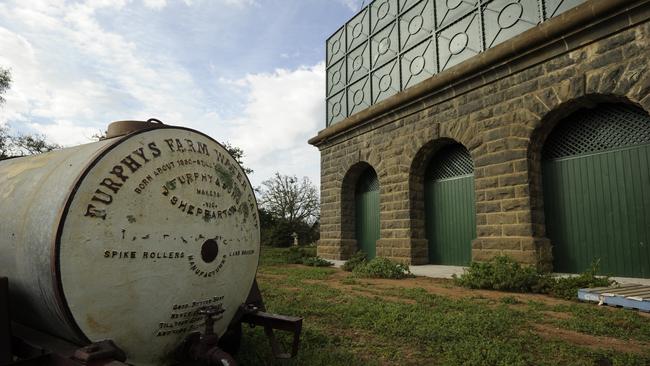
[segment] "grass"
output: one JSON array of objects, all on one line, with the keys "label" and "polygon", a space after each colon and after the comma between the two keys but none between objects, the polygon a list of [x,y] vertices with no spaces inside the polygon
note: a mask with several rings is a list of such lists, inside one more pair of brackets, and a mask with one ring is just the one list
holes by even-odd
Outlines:
[{"label": "grass", "polygon": [[[635,312],[549,298],[542,295],[527,295],[468,289],[455,286],[452,281],[425,281],[421,279],[384,280],[359,278],[337,269],[289,265],[282,259],[287,256],[283,249],[264,248],[258,279],[268,310],[275,313],[300,316],[305,318],[301,346],[297,359],[280,361],[271,359],[269,346],[262,329],[245,327],[242,352],[236,357],[242,365],[556,365],[650,365],[650,318]],[[549,335],[538,332],[539,326],[563,331]],[[594,345],[578,341],[581,337],[594,340]],[[617,349],[617,342],[628,345],[622,350]]]}]

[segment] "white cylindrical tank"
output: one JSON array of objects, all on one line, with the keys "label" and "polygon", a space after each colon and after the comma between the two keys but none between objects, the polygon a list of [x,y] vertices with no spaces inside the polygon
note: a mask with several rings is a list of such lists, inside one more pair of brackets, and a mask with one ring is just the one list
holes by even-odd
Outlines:
[{"label": "white cylindrical tank", "polygon": [[123,136],[35,156],[0,161],[0,275],[10,277],[13,316],[19,321],[77,343],[111,339],[128,354],[128,363],[139,365],[163,365],[169,362],[169,355],[189,333],[200,328],[204,320],[197,310],[209,304],[226,310],[215,323],[215,333],[222,335],[239,307],[246,299],[255,277],[260,248],[259,221],[254,193],[246,176],[232,156],[218,143],[206,135],[188,128],[166,127],[142,130]]}]

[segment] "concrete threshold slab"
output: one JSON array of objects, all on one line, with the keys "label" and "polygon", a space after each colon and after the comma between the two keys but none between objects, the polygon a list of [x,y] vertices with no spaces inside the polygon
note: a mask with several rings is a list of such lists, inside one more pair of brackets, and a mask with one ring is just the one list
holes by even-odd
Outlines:
[{"label": "concrete threshold slab", "polygon": [[414,275],[435,278],[440,278],[451,279],[453,275],[461,275],[466,267],[458,266],[432,265],[419,265],[415,266],[409,266],[410,270]]},{"label": "concrete threshold slab", "polygon": [[[416,266],[412,265],[409,266],[410,270],[414,275],[419,276],[435,278],[446,278],[451,279],[453,274],[459,275],[462,274],[465,267],[459,266],[430,265],[418,265]],[[339,268],[347,261],[341,260],[334,260],[328,259],[328,261],[333,263],[335,268]]]},{"label": "concrete threshold slab", "polygon": [[[433,278],[451,279],[453,275],[461,275],[466,267],[460,266],[430,265],[409,265],[410,270],[414,275]],[[638,284],[650,286],[650,279],[638,278],[615,277],[611,277],[612,279],[621,284]],[[342,260],[327,260],[333,263],[335,268],[340,268],[346,261]],[[562,277],[575,276],[575,274],[557,273],[553,275]]]}]

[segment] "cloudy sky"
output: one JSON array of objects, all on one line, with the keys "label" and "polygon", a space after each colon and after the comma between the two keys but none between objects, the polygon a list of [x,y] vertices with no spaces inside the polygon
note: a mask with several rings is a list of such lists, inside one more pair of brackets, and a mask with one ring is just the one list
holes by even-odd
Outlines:
[{"label": "cloudy sky", "polygon": [[41,132],[52,141],[67,146],[90,142],[92,135],[104,130],[109,121],[129,119],[144,120],[154,117],[166,123],[190,127],[207,133],[219,141],[232,143],[245,151],[245,165],[255,170],[250,179],[255,187],[276,172],[309,177],[315,184],[319,184],[319,154],[317,149],[307,144],[308,139],[325,127],[325,76],[324,67],[325,39],[360,9],[363,0],[103,0],[76,1],[56,0],[0,0],[0,66],[11,70],[13,83],[6,96],[7,103],[0,109],[0,124],[8,124],[14,131],[26,133]]}]

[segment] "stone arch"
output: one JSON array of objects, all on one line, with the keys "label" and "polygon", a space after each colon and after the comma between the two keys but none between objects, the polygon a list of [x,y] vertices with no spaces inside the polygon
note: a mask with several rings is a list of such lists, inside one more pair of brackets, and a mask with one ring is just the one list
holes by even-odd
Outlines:
[{"label": "stone arch", "polygon": [[340,205],[341,242],[342,246],[341,259],[347,259],[357,251],[357,245],[355,227],[356,223],[355,212],[355,192],[357,183],[361,175],[368,169],[373,169],[379,178],[377,170],[369,163],[365,161],[358,161],[350,166],[341,180]]},{"label": "stone arch", "polygon": [[579,97],[557,105],[557,107],[547,113],[534,125],[530,137],[530,141],[527,154],[530,185],[531,221],[533,225],[533,236],[542,238],[546,236],[545,228],[544,209],[544,203],[541,169],[541,155],[544,144],[549,135],[559,123],[572,114],[583,108],[591,109],[602,103],[618,103],[631,105],[637,107],[642,107],[637,103],[635,103],[626,97],[613,95],[609,95],[593,94]]},{"label": "stone arch", "polygon": [[428,239],[426,235],[425,195],[424,190],[425,176],[427,169],[433,158],[440,149],[450,145],[457,144],[461,145],[471,152],[466,145],[455,139],[444,137],[431,140],[424,144],[417,152],[412,159],[409,174],[409,203],[410,225],[410,234],[413,264],[423,264],[428,263]]},{"label": "stone arch", "polygon": [[532,121],[530,139],[527,154],[529,181],[529,191],[532,232],[534,237],[539,239],[538,250],[540,261],[544,269],[551,269],[553,261],[551,244],[547,237],[542,176],[542,150],[548,137],[558,124],[581,109],[591,109],[605,103],[625,104],[646,110],[638,103],[625,96],[609,94],[592,94],[580,96],[557,105],[540,119]]}]

